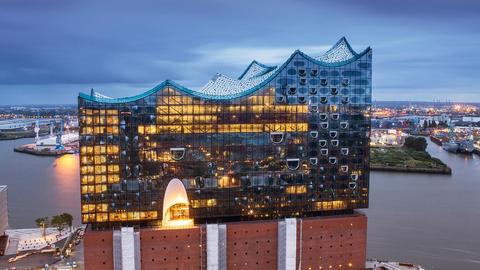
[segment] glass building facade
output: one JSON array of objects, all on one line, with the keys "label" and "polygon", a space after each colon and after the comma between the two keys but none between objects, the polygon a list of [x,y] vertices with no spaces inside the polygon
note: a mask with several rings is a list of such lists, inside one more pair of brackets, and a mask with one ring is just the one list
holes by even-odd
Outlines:
[{"label": "glass building facade", "polygon": [[[313,58],[297,50],[281,67],[267,66],[254,61],[237,80],[218,74],[201,90],[192,90],[167,80],[151,90],[137,96],[126,98],[109,98],[93,92],[79,95],[81,189],[82,221],[96,228],[120,225],[160,225],[163,219],[193,219],[197,222],[225,220],[258,219],[328,214],[368,207],[369,173],[369,138],[370,126],[372,53],[370,47],[360,53],[354,52],[344,37],[321,57]],[[182,182],[188,198],[164,209],[167,186],[173,180]]]}]

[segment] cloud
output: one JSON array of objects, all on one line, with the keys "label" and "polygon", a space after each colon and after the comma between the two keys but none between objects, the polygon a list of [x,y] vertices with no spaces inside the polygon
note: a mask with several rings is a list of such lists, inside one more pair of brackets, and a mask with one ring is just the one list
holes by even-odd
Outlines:
[{"label": "cloud", "polygon": [[[464,94],[474,98],[480,79],[476,74],[480,67],[480,56],[477,52],[480,42],[477,27],[480,23],[480,2],[465,0],[453,1],[441,0],[369,1],[347,0],[338,1],[312,0],[270,0],[260,1],[248,0],[237,2],[216,0],[194,1],[158,1],[152,0],[126,1],[120,0],[112,1],[5,0],[0,2],[0,91],[2,98],[23,103],[26,96],[44,97],[55,96],[59,102],[75,103],[78,91],[87,91],[93,86],[112,96],[134,95],[146,90],[165,79],[172,79],[191,88],[200,88],[217,72],[236,78],[253,59],[269,65],[281,65],[296,48],[312,56],[320,55],[345,34],[358,52],[369,45],[373,47],[375,93],[385,99],[395,99],[399,97],[392,89],[410,97],[443,94],[456,99]],[[49,98],[38,98],[42,102],[52,102]],[[437,91],[434,89],[453,89],[450,93],[445,90]],[[480,101],[480,94],[476,94],[476,99]]]},{"label": "cloud", "polygon": [[299,46],[295,48],[289,47],[239,47],[217,48],[204,48],[193,51],[198,57],[197,61],[206,64],[214,64],[238,66],[248,64],[253,60],[256,60],[262,63],[272,65],[276,65],[284,62],[297,48],[311,55],[319,55],[329,49],[333,45],[325,45],[323,46]]}]

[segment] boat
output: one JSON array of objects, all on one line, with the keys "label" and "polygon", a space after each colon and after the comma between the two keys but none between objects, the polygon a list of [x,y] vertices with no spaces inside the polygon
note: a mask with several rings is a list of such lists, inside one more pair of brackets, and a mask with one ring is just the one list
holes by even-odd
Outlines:
[{"label": "boat", "polygon": [[472,131],[472,126],[469,126],[469,128],[467,132],[467,135],[465,139],[458,142],[459,146],[458,152],[467,154],[471,154],[473,153],[475,149],[474,144],[474,139]]},{"label": "boat", "polygon": [[472,154],[474,151],[474,146],[472,141],[470,140],[462,140],[464,141],[460,141],[456,144],[458,144],[458,148],[457,152],[467,154]]},{"label": "boat", "polygon": [[476,144],[474,147],[474,153],[478,155],[480,155],[480,144]]},{"label": "boat", "polygon": [[455,140],[455,135],[454,128],[451,124],[449,127],[448,139],[449,140],[443,143],[442,147],[445,151],[453,153],[457,153],[459,146],[459,145]]},{"label": "boat", "polygon": [[442,144],[442,140],[438,137],[434,135],[430,135],[430,137],[431,141],[435,143],[436,144],[441,146]]},{"label": "boat", "polygon": [[459,146],[455,141],[451,140],[452,141],[445,142],[442,144],[442,148],[446,151],[453,153],[457,153]]}]

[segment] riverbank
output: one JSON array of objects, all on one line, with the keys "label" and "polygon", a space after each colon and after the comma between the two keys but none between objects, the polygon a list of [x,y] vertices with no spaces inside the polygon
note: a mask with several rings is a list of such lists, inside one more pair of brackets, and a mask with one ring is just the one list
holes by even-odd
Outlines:
[{"label": "riverbank", "polygon": [[443,169],[425,168],[411,168],[407,167],[389,166],[375,165],[371,165],[370,168],[371,171],[386,171],[395,172],[416,173],[437,174],[451,175],[452,174],[452,170],[448,167]]},{"label": "riverbank", "polygon": [[64,149],[55,149],[55,146],[43,147],[38,147],[34,144],[25,144],[27,145],[18,146],[14,148],[14,151],[17,152],[22,153],[39,156],[58,156],[66,154],[75,154],[78,149],[78,144],[74,144],[66,145],[65,144]]},{"label": "riverbank", "polygon": [[452,171],[450,167],[445,164],[440,160],[431,156],[427,151],[417,151],[405,148],[371,148],[371,162],[370,169],[373,171],[382,171],[405,172],[418,173],[441,174],[451,175]]}]

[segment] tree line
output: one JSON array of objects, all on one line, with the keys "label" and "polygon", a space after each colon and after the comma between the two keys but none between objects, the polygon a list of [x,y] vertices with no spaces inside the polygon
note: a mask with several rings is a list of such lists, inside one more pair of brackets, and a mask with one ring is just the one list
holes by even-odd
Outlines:
[{"label": "tree line", "polygon": [[45,217],[37,218],[35,221],[38,228],[42,229],[42,236],[45,237],[47,227],[52,226],[56,228],[59,232],[64,231],[62,230],[68,227],[69,227],[71,232],[71,230],[73,225],[73,217],[71,214],[67,213],[63,213],[61,214],[52,216],[51,219],[49,217]]}]

